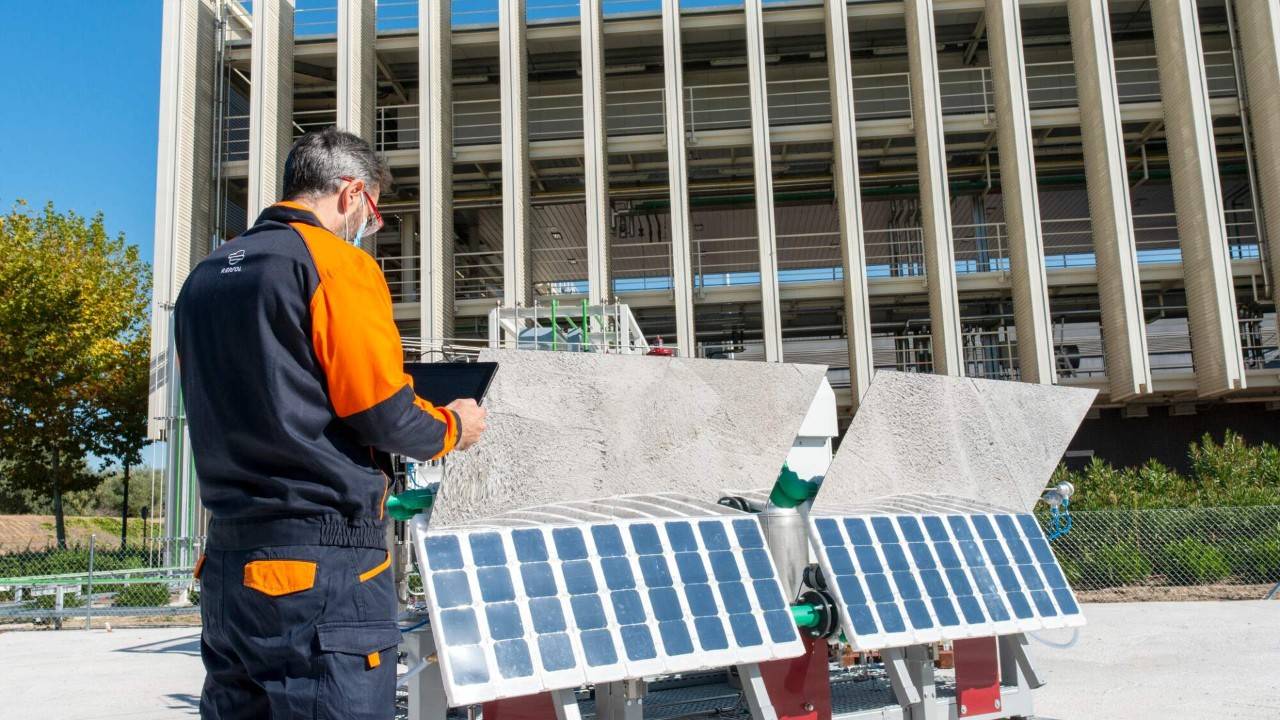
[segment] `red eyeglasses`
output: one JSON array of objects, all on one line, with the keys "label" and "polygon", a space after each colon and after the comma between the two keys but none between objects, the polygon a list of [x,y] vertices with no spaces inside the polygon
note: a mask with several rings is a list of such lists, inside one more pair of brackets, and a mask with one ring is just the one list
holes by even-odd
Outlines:
[{"label": "red eyeglasses", "polygon": [[[374,235],[384,227],[384,221],[374,201],[367,191],[362,189],[362,192],[370,210],[370,215],[369,222],[362,237],[369,237]],[[356,182],[355,178],[343,175],[340,179],[347,182]]]}]

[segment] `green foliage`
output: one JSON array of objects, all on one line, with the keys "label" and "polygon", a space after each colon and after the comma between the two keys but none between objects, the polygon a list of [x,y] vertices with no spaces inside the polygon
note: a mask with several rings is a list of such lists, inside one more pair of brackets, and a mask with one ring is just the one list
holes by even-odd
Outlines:
[{"label": "green foliage", "polygon": [[1096,589],[1137,584],[1143,582],[1151,575],[1152,569],[1151,564],[1136,546],[1129,543],[1120,543],[1099,547],[1087,553],[1080,559],[1078,567],[1078,578],[1075,582],[1080,589]]},{"label": "green foliage", "polygon": [[113,607],[159,607],[168,605],[170,597],[169,588],[165,583],[140,583],[126,586],[117,593],[113,601]]},{"label": "green foliage", "polygon": [[1221,581],[1231,574],[1231,568],[1224,553],[1218,548],[1193,538],[1185,538],[1178,541],[1169,543],[1164,546],[1160,555],[1158,569],[1170,580],[1171,584],[1209,584]]},{"label": "green foliage", "polygon": [[[86,573],[89,568],[89,551],[86,545],[66,548],[51,548],[43,550],[30,550],[0,555],[0,577],[20,577]],[[102,571],[142,568],[152,566],[152,554],[140,547],[127,547],[120,550],[94,549],[94,571]]]},{"label": "green foliage", "polygon": [[1138,468],[1117,468],[1095,457],[1081,472],[1059,467],[1053,481],[1070,480],[1078,489],[1072,500],[1072,511],[1114,508],[1193,508],[1206,507],[1280,505],[1280,450],[1269,444],[1249,445],[1236,433],[1227,430],[1221,444],[1207,434],[1199,442],[1190,444],[1188,453],[1192,474],[1185,476],[1153,460]]},{"label": "green foliage", "polygon": [[81,461],[90,453],[103,457],[132,459],[133,439],[146,414],[132,395],[148,371],[144,349],[148,343],[149,270],[136,248],[126,244],[123,236],[108,237],[101,214],[89,219],[72,212],[58,213],[51,204],[36,213],[20,203],[0,218],[0,386],[0,505],[9,507],[43,497],[51,498],[57,520],[59,545],[66,544],[62,527],[62,493],[93,488],[101,479]]},{"label": "green foliage", "polygon": [[1261,584],[1280,583],[1280,535],[1274,535],[1245,540],[1234,543],[1228,555],[1232,574],[1243,582]]}]

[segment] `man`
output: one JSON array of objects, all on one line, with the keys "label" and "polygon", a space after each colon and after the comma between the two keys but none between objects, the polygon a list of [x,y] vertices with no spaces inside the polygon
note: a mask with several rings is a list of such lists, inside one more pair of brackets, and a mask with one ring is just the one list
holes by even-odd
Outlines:
[{"label": "man", "polygon": [[391,297],[378,264],[358,246],[383,225],[375,203],[391,176],[367,144],[354,135],[330,129],[301,137],[292,148],[285,166],[284,201],[265,210],[250,230],[211,253],[188,276],[174,310],[180,376],[202,501],[211,515],[205,554],[195,568],[201,582],[202,654],[207,673],[200,706],[203,718],[392,718],[397,647],[400,637],[384,521],[386,453],[431,460],[473,444],[485,429],[485,412],[471,399],[437,408],[415,394],[403,367],[402,342],[393,320]]}]

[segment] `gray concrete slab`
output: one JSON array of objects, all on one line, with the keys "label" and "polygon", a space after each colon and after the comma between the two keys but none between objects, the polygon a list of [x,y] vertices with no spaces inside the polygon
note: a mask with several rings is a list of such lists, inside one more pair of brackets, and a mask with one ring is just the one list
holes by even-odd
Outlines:
[{"label": "gray concrete slab", "polygon": [[657,357],[503,350],[485,350],[480,359],[498,361],[499,369],[484,405],[489,409],[488,430],[480,444],[446,462],[446,477],[431,521],[435,527],[494,517],[513,510],[568,501],[675,491],[714,502],[722,487],[762,487],[772,485],[825,374],[825,366]]},{"label": "gray concrete slab", "polygon": [[944,495],[966,498],[1013,510],[1026,510],[1032,508],[1095,397],[1096,391],[1064,387],[878,370],[845,435],[812,508],[817,514],[840,514],[876,498],[911,494]]}]

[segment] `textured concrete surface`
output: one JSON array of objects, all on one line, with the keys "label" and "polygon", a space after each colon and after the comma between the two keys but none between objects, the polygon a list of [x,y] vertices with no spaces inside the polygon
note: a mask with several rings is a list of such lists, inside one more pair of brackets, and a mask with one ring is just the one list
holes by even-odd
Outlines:
[{"label": "textured concrete surface", "polygon": [[[1077,720],[1136,720],[1150,718],[1280,718],[1280,644],[1280,601],[1086,604],[1090,624],[1080,630],[1077,644],[1067,649],[1052,648],[1035,639],[1061,644],[1071,639],[1071,631],[1042,632],[1031,639],[1029,651],[1049,684],[1034,693],[1038,717]],[[203,671],[198,653],[198,628],[0,633],[0,718],[173,720],[196,717]]]},{"label": "textured concrete surface", "polygon": [[572,500],[588,500],[622,495],[678,492],[713,501],[722,487],[763,487],[773,483],[825,373],[825,366],[655,357],[504,350],[486,350],[480,359],[499,362],[499,369],[484,405],[489,409],[487,436],[472,449],[450,460],[432,523],[439,526],[487,518],[512,510]]},{"label": "textured concrete surface", "polygon": [[878,371],[836,454],[812,509],[816,513],[841,513],[875,498],[907,494],[950,495],[1011,509],[1031,509],[1092,402],[1095,391],[1024,383],[957,378],[935,375]]}]

